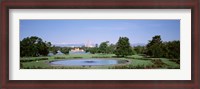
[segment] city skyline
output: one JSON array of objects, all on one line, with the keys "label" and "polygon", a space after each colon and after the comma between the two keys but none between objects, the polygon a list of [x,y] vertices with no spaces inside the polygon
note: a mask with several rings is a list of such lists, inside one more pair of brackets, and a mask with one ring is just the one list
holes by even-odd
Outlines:
[{"label": "city skyline", "polygon": [[114,44],[118,41],[119,37],[128,37],[131,44],[136,44],[140,43],[143,44],[147,44],[149,40],[151,40],[153,36],[158,35],[160,35],[163,41],[167,41],[180,40],[180,20],[20,20],[20,40],[27,37],[33,36],[37,36],[41,38],[45,41],[51,42],[53,44],[84,44],[88,41],[90,41],[92,45],[93,44],[99,44],[102,42],[109,41],[109,42]]}]

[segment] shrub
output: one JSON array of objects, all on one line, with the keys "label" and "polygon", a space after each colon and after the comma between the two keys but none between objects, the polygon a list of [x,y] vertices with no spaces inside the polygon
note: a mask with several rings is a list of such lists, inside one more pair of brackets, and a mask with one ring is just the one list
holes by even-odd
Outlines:
[{"label": "shrub", "polygon": [[67,59],[64,57],[54,57],[54,59]]},{"label": "shrub", "polygon": [[73,58],[77,59],[80,58],[84,58],[82,57],[74,57]]},{"label": "shrub", "polygon": [[138,65],[134,67],[137,69],[145,69],[146,67],[144,64],[142,65]]},{"label": "shrub", "polygon": [[112,58],[109,56],[92,56],[92,58]]},{"label": "shrub", "polygon": [[126,59],[131,59],[144,60],[152,60],[149,58],[140,58],[130,57],[126,57]]},{"label": "shrub", "polygon": [[119,64],[123,64],[129,62],[128,60],[119,60],[118,62]]},{"label": "shrub", "polygon": [[121,66],[115,66],[108,68],[111,69],[145,69],[146,68],[145,65],[136,65],[138,66],[130,65],[125,65]]},{"label": "shrub", "polygon": [[153,68],[162,68],[167,65],[161,61],[163,60],[159,59],[153,59],[152,62],[153,63],[155,64],[150,67]]},{"label": "shrub", "polygon": [[23,64],[21,62],[20,64],[20,68],[23,68]]},{"label": "shrub", "polygon": [[180,59],[170,59],[170,61],[172,61],[178,64],[180,64]]},{"label": "shrub", "polygon": [[125,57],[125,58],[130,59],[137,59],[134,57],[127,57],[129,56]]},{"label": "shrub", "polygon": [[149,58],[137,58],[140,60],[152,60]]},{"label": "shrub", "polygon": [[21,59],[20,62],[26,62],[39,61],[44,60],[48,60],[48,58],[37,58],[33,59]]}]

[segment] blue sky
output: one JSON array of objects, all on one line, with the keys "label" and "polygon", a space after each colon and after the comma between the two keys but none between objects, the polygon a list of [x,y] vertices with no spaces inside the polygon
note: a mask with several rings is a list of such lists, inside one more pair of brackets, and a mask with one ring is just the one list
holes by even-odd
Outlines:
[{"label": "blue sky", "polygon": [[157,35],[161,35],[162,40],[165,41],[180,40],[180,20],[20,20],[20,40],[27,37],[33,36],[37,36],[41,38],[45,41],[48,41],[54,44],[74,44],[85,43],[89,41],[94,44],[98,44],[105,41],[110,41],[110,43],[114,43],[114,44],[118,41],[119,37],[128,37],[131,44],[141,43],[146,44],[148,43],[148,40],[151,40],[153,36]]}]

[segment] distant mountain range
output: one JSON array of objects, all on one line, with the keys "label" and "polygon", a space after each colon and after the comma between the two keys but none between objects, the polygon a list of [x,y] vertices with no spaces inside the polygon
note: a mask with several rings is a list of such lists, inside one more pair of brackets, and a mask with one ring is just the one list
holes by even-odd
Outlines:
[{"label": "distant mountain range", "polygon": [[63,47],[81,47],[85,45],[86,44],[80,43],[82,44],[54,44],[52,45]]},{"label": "distant mountain range", "polygon": [[[86,45],[83,43],[79,43],[81,44],[54,44],[52,45],[63,47],[81,47]],[[131,44],[131,46],[145,46],[147,44],[143,43],[133,43],[135,44]],[[90,44],[93,46],[95,46],[95,44]],[[100,45],[99,43],[98,45]]]}]

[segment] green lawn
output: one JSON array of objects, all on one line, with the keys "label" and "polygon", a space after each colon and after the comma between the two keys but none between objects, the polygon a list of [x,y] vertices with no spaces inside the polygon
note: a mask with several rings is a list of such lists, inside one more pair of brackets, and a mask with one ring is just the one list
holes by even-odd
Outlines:
[{"label": "green lawn", "polygon": [[[72,54],[68,55],[51,56],[37,57],[26,57],[20,58],[21,62],[20,63],[21,69],[178,69],[180,68],[180,64],[178,64],[172,61],[169,60],[171,59],[163,58],[146,58],[140,55],[136,55],[128,56],[124,58],[117,58],[116,57],[114,54]],[[100,66],[90,66],[92,67],[86,66],[85,67],[79,66],[53,66],[49,65],[49,62],[57,60],[61,60],[66,59],[64,60],[71,59],[76,59],[78,58],[116,58],[118,61],[119,60],[129,60],[130,62],[129,64],[123,65],[118,65]],[[42,59],[44,60],[39,60]],[[26,61],[29,60],[31,61]]]}]

